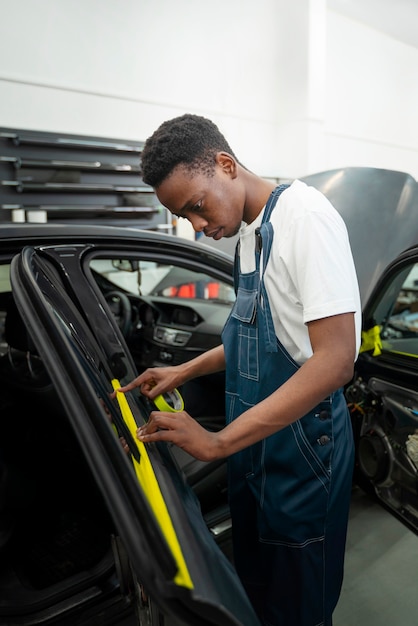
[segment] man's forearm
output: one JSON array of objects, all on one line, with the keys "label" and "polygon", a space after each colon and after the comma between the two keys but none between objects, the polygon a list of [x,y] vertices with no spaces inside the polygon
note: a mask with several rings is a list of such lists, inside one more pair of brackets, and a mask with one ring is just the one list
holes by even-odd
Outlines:
[{"label": "man's forearm", "polygon": [[185,363],[180,366],[183,374],[185,382],[197,377],[223,371],[225,368],[225,361],[223,344],[204,353]]}]

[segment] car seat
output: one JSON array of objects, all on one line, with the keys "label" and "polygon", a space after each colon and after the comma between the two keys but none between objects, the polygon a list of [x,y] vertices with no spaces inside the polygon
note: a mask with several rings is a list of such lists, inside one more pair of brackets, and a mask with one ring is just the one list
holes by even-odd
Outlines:
[{"label": "car seat", "polygon": [[56,407],[56,395],[48,374],[30,336],[14,300],[11,296],[8,302],[4,326],[3,341],[6,345],[6,352],[0,359],[0,375],[1,387],[14,393],[14,400],[20,407],[25,406],[33,407],[35,401],[37,410],[41,410],[52,406]]}]

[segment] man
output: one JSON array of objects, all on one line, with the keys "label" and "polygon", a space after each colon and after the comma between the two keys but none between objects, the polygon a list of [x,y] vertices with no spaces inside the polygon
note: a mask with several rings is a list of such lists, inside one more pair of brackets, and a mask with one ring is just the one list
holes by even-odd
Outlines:
[{"label": "man", "polygon": [[233,526],[234,563],[261,622],[267,626],[330,626],[341,587],[353,464],[353,444],[351,426],[342,388],[352,377],[360,340],[360,305],[357,281],[348,236],[342,218],[321,193],[297,180],[290,185],[278,187],[248,170],[240,163],[216,125],[204,117],[187,114],[163,123],[146,142],[142,155],[143,178],[173,215],[188,219],[195,230],[217,240],[241,233],[236,258],[236,302],[222,334],[222,345],[178,366],[148,369],[120,391],[125,392],[137,387],[151,399],[196,377],[226,370],[226,426],[218,432],[205,431],[187,412],[175,413],[153,412],[147,424],[136,432],[142,442],[171,441],[204,462],[228,456],[230,506]]}]

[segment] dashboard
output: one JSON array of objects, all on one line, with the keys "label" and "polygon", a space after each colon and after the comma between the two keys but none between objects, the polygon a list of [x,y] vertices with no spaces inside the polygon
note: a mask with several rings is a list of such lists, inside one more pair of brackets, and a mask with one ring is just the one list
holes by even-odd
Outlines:
[{"label": "dashboard", "polygon": [[142,368],[166,365],[176,365],[186,361],[220,344],[222,331],[231,309],[231,303],[224,303],[217,301],[196,300],[185,302],[183,298],[152,297],[142,298],[134,298],[130,296],[132,311],[131,315],[132,325],[127,341],[133,356],[138,367]]}]

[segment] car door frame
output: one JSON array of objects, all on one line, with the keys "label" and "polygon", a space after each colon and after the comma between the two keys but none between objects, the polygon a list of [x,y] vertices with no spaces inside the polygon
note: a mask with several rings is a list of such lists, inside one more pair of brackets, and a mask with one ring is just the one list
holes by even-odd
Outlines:
[{"label": "car door frame", "polygon": [[[187,594],[167,582],[167,576],[172,576],[173,564],[166,550],[165,541],[158,531],[158,524],[149,530],[159,548],[157,562],[145,539],[141,540],[143,529],[138,519],[138,506],[132,505],[140,491],[137,484],[125,479],[129,474],[129,463],[116,441],[110,423],[103,427],[101,434],[101,446],[92,445],[96,433],[90,419],[92,415],[102,416],[103,408],[95,395],[89,387],[89,381],[82,369],[67,353],[64,346],[65,340],[57,325],[33,274],[33,262],[35,257],[42,256],[43,249],[25,248],[21,254],[12,260],[11,277],[14,294],[25,322],[30,331],[54,383],[64,402],[67,414],[75,427],[83,451],[103,494],[107,500],[124,542],[128,549],[130,559],[137,574],[139,572],[142,580],[146,579],[147,586],[164,613],[179,615],[188,623],[193,624],[198,611],[201,624],[235,625],[242,624],[256,625],[258,621],[254,614],[230,564],[223,566],[236,597],[231,606],[236,609],[238,614],[249,616],[240,621],[217,600],[214,605],[201,599],[190,599],[182,604],[178,599]],[[141,499],[141,510],[147,509],[147,497]],[[199,561],[199,550],[195,544],[192,548]],[[208,580],[208,598],[213,589],[209,589],[214,582]],[[165,569],[165,578],[161,573]]]}]

